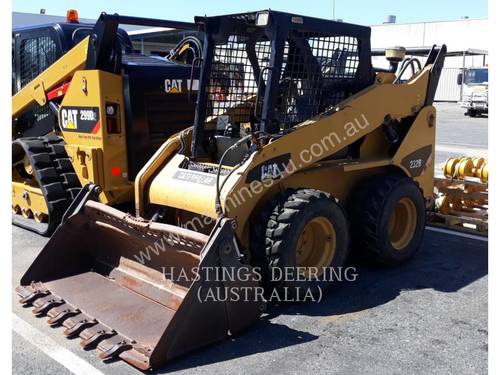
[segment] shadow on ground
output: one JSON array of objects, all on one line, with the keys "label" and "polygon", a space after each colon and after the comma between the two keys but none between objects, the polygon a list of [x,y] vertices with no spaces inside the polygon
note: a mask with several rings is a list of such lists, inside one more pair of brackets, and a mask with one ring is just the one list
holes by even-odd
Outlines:
[{"label": "shadow on ground", "polygon": [[357,312],[384,304],[394,299],[404,290],[418,290],[430,288],[440,292],[453,293],[486,275],[488,268],[488,246],[487,242],[435,232],[426,231],[422,248],[414,260],[399,267],[390,269],[371,266],[352,259],[350,264],[357,268],[360,277],[354,282],[344,282],[325,296],[321,303],[297,304],[289,304],[278,306],[271,306],[268,310],[268,315],[264,317],[251,329],[239,336],[175,360],[156,373],[167,373],[172,371],[185,369],[274,350],[315,340],[318,336],[306,332],[302,332],[271,321],[273,317],[281,314],[325,317]]}]

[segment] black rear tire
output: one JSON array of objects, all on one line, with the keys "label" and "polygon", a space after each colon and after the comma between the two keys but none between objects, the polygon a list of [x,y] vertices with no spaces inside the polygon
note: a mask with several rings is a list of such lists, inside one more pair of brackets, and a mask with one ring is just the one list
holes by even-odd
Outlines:
[{"label": "black rear tire", "polygon": [[424,198],[416,183],[410,178],[392,175],[383,175],[373,177],[363,181],[355,193],[350,197],[349,208],[349,216],[351,223],[351,237],[353,241],[353,249],[367,259],[382,265],[391,266],[402,263],[413,257],[419,248],[424,235],[426,217]]}]

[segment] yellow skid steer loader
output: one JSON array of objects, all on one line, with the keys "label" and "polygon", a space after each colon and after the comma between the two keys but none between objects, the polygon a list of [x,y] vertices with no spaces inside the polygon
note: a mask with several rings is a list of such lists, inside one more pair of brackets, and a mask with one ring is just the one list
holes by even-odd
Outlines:
[{"label": "yellow skid steer loader", "polygon": [[[135,177],[136,217],[95,202],[99,187],[88,185],[65,214],[61,225],[23,277],[17,290],[24,305],[32,305],[36,315],[48,315],[50,324],[64,326],[66,336],[81,336],[83,347],[96,347],[103,359],[118,357],[141,369],[156,368],[172,358],[240,331],[257,320],[265,302],[259,288],[297,289],[300,295],[332,284],[325,276],[332,267],[342,267],[351,248],[378,262],[391,266],[410,259],[419,248],[425,226],[425,206],[432,198],[436,117],[432,104],[447,48],[433,46],[423,66],[417,59],[405,58],[401,48],[388,51],[390,69],[373,69],[370,59],[370,28],[272,11],[195,18],[206,34],[194,126],[168,139]],[[217,289],[230,289],[232,298],[209,298]],[[286,278],[273,278],[274,270],[294,269]],[[226,277],[218,278],[204,270],[223,270]]]}]

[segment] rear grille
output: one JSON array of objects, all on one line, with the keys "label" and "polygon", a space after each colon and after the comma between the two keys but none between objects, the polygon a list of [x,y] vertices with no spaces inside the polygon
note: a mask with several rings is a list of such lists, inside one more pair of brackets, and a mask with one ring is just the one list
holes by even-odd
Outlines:
[{"label": "rear grille", "polygon": [[166,100],[164,95],[148,95],[145,101],[146,105],[147,120],[149,129],[149,135],[152,148],[156,150],[172,135],[192,125],[194,113],[194,104],[190,103],[184,94],[177,94],[168,96],[168,100]]}]

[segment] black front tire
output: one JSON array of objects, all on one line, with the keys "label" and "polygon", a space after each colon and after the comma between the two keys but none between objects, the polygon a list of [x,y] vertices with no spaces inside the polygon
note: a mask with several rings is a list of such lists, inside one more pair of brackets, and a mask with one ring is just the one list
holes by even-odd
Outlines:
[{"label": "black front tire", "polygon": [[[273,200],[269,206],[263,209],[259,219],[260,223],[256,228],[265,229],[263,248],[252,250],[256,259],[260,259],[268,289],[275,288],[282,292],[285,288],[297,290],[302,296],[308,293],[316,294],[318,287],[325,289],[333,284],[325,274],[322,278],[322,269],[318,270],[318,278],[313,277],[297,278],[296,273],[293,278],[284,280],[284,273],[293,270],[297,270],[297,266],[301,266],[297,260],[297,244],[306,225],[312,221],[319,221],[334,229],[334,249],[332,257],[325,257],[327,264],[323,267],[342,267],[347,257],[349,248],[349,237],[347,220],[343,210],[328,193],[312,189],[297,189],[288,191]],[[314,248],[316,241],[313,246],[313,251],[318,247]],[[308,267],[312,270],[316,267]]]}]

